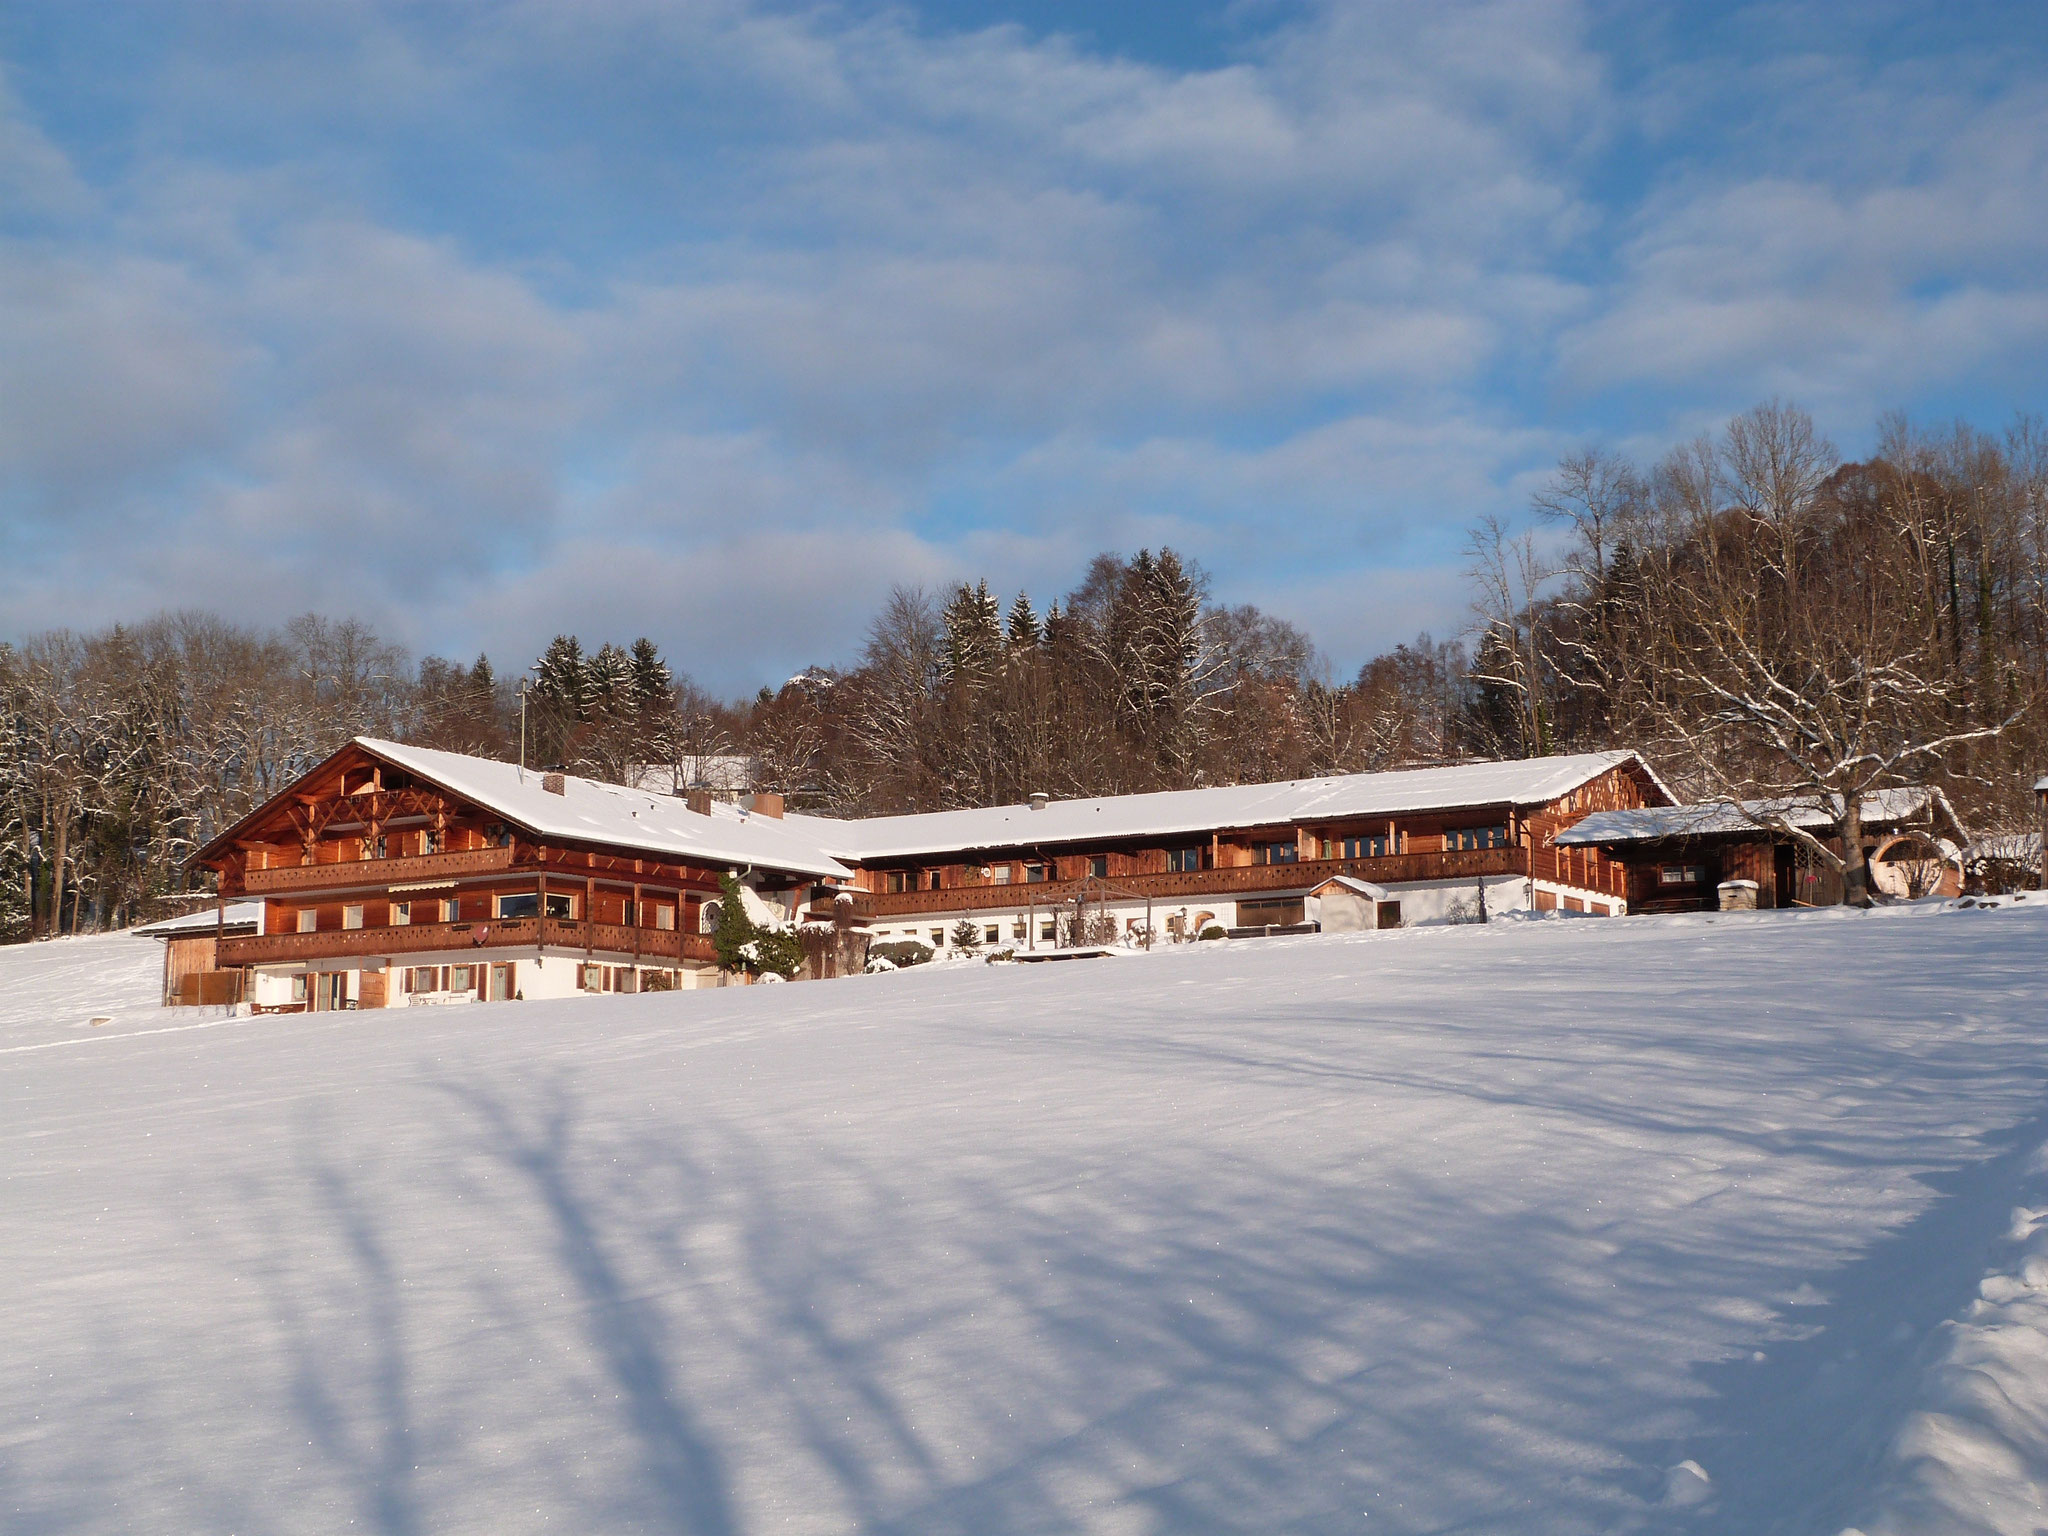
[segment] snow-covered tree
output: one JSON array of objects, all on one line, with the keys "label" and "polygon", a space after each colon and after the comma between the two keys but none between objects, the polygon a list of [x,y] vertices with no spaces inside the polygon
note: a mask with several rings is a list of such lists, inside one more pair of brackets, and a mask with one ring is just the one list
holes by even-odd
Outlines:
[{"label": "snow-covered tree", "polygon": [[945,633],[945,676],[953,686],[974,689],[984,685],[996,672],[1002,659],[1003,639],[999,607],[984,579],[972,586],[961,584],[942,614]]},{"label": "snow-covered tree", "polygon": [[673,687],[673,674],[654,643],[645,636],[635,640],[630,651],[631,693],[636,707],[644,711],[662,706],[669,702]]}]

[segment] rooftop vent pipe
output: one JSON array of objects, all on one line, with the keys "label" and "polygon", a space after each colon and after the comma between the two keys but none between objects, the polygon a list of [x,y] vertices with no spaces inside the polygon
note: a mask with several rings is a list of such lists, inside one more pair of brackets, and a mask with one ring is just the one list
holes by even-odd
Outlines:
[{"label": "rooftop vent pipe", "polygon": [[1033,792],[1028,797],[1029,808],[1034,811],[1045,809],[1050,800],[1046,792]]},{"label": "rooftop vent pipe", "polygon": [[542,787],[545,792],[564,797],[566,793],[566,784],[565,775],[560,772],[547,772],[542,779]]}]

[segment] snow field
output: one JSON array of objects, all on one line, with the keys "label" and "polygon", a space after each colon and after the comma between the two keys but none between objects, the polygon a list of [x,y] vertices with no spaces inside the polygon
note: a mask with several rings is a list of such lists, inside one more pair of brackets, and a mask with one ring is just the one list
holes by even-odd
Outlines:
[{"label": "snow field", "polygon": [[2048,1448],[2042,1375],[2048,1056],[2041,983],[2048,904],[1563,922],[1230,943],[1054,967],[945,966],[816,985],[249,1021],[154,1011],[156,946],[120,936],[0,952],[0,1525],[11,1531],[1822,1531],[2032,1530]]}]

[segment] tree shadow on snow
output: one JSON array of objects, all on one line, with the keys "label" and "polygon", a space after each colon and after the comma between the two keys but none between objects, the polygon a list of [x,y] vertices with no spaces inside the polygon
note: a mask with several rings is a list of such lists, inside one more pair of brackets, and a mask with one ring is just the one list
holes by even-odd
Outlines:
[{"label": "tree shadow on snow", "polygon": [[1688,1456],[1706,1466],[1713,1479],[1713,1499],[1679,1525],[1689,1531],[1731,1533],[1834,1532],[1871,1512],[1865,1507],[1891,1444],[1919,1403],[1926,1368],[1947,1345],[1943,1323],[1961,1314],[1975,1297],[2017,1202],[2027,1195],[2029,1168],[2048,1135],[2048,1111],[1991,1139],[1992,1154],[1963,1168],[1919,1176],[1937,1199],[1916,1218],[1883,1235],[1853,1263],[1817,1277],[1816,1306],[1792,1308],[1783,1319],[1793,1336],[1768,1343],[1749,1357],[1703,1365],[1697,1373],[1713,1395],[1698,1433],[1664,1447],[1671,1461]]}]

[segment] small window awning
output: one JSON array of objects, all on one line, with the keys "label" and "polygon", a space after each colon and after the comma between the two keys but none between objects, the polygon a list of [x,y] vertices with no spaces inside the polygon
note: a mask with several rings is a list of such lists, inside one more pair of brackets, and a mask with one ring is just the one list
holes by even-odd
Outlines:
[{"label": "small window awning", "polygon": [[392,894],[454,889],[456,881],[450,878],[391,885],[388,889]]}]

